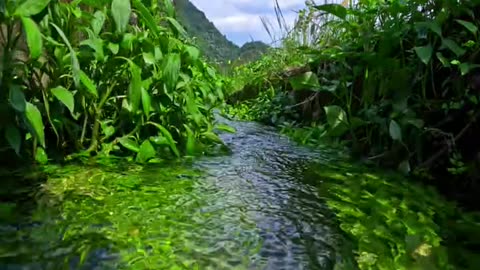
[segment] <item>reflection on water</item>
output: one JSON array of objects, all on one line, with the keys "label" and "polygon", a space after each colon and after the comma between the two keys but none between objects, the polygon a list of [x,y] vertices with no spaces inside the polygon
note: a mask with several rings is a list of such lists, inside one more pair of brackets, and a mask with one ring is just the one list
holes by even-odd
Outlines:
[{"label": "reflection on water", "polygon": [[[417,205],[404,195],[418,196],[422,189],[407,194],[409,185],[391,183],[377,176],[367,177],[365,172],[351,165],[340,166],[342,162],[335,151],[316,151],[298,146],[270,129],[254,123],[231,122],[221,119],[238,130],[236,134],[221,134],[222,138],[232,150],[229,156],[203,157],[193,162],[151,165],[145,167],[115,163],[102,165],[53,167],[49,169],[49,179],[34,196],[36,206],[14,219],[2,221],[0,228],[0,269],[355,269],[359,266],[365,270],[370,265],[381,264],[400,269],[413,264],[405,255],[409,242],[416,248],[422,245],[435,249],[439,243],[438,228],[433,221],[437,208],[444,207],[434,193],[425,193],[423,198],[415,198]],[[421,238],[405,242],[405,236],[416,237],[419,231],[427,237]],[[412,223],[411,213],[417,213],[416,218],[423,218],[426,222]],[[391,205],[390,194],[394,194],[396,205]],[[396,224],[400,218],[406,218],[406,224]],[[373,203],[373,196],[378,197],[378,205]],[[14,208],[23,205],[20,201]],[[433,262],[428,253],[428,261]]]}]

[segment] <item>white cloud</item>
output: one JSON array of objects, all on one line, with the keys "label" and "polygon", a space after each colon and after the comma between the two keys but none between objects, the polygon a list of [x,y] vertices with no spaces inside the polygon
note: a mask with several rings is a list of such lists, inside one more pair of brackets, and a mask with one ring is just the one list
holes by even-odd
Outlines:
[{"label": "white cloud", "polygon": [[[274,11],[274,0],[191,0],[194,5],[205,13],[208,18],[214,23],[217,28],[231,40],[239,45],[249,41],[252,37],[255,40],[261,40],[267,43],[271,42],[269,37],[263,26],[260,18],[263,17],[272,22],[276,26],[276,19]],[[294,10],[298,10],[304,6],[304,0],[278,0],[281,9],[284,15],[287,24],[292,24],[296,17]]]}]

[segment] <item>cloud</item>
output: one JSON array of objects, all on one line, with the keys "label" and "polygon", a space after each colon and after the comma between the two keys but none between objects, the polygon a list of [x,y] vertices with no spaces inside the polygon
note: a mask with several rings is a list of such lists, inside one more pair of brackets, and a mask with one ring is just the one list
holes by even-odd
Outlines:
[{"label": "cloud", "polygon": [[[261,17],[265,18],[270,21],[276,28],[276,18],[274,10],[274,0],[191,0],[192,3],[206,14],[207,18],[214,23],[217,28],[231,40],[238,45],[242,45],[246,42],[253,40],[260,40],[270,44],[271,40],[262,23]],[[290,25],[294,22],[296,15],[295,11],[304,7],[304,0],[277,0],[285,18],[285,21]]]}]

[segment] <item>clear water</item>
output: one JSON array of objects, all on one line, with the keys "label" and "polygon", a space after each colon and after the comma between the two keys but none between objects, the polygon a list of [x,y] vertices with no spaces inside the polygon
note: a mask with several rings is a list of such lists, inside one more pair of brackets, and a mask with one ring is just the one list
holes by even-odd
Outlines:
[{"label": "clear water", "polygon": [[[220,135],[232,152],[224,156],[203,157],[190,162],[165,163],[142,166],[113,162],[107,164],[58,166],[47,168],[49,179],[31,191],[29,200],[3,204],[3,217],[0,228],[0,269],[246,269],[467,269],[471,264],[457,268],[448,268],[452,263],[451,252],[444,247],[442,222],[457,211],[430,189],[415,185],[394,174],[386,174],[346,162],[336,150],[314,150],[300,146],[269,128],[255,123],[227,121],[220,120],[236,128],[237,133]],[[474,257],[469,254],[462,251],[463,256]]]}]

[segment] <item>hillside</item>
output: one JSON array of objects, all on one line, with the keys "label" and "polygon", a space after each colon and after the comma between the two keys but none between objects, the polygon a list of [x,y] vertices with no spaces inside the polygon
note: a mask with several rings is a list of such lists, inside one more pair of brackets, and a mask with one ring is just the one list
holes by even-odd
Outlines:
[{"label": "hillside", "polygon": [[174,0],[174,2],[177,12],[178,19],[183,25],[191,36],[195,38],[198,45],[206,57],[212,60],[222,62],[236,59],[240,57],[242,62],[257,58],[265,52],[268,47],[264,42],[256,41],[245,43],[241,48],[226,38],[205,15],[204,13],[188,0]]}]

